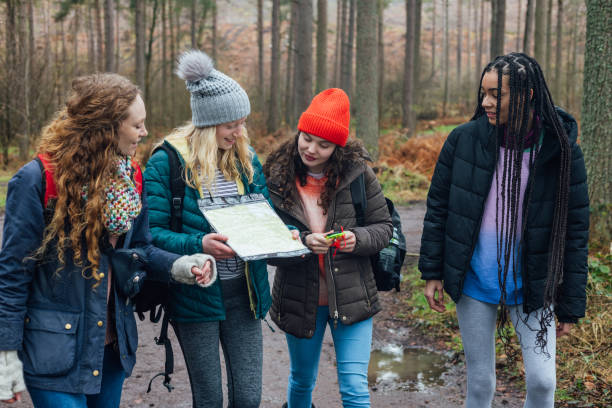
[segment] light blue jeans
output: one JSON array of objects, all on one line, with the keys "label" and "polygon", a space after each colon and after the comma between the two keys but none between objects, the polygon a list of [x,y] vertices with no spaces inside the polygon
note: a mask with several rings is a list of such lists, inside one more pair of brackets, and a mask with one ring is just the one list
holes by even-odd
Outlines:
[{"label": "light blue jeans", "polygon": [[111,345],[105,346],[102,375],[102,381],[100,393],[96,394],[78,394],[54,391],[31,387],[27,388],[35,408],[119,408],[123,384],[126,374],[122,367],[117,354],[113,349]]},{"label": "light blue jeans", "polygon": [[319,306],[317,310],[316,329],[312,338],[298,338],[290,334],[286,335],[289,351],[291,364],[288,391],[288,408],[310,408],[312,401],[312,392],[315,386],[318,372],[318,367],[324,334],[328,323],[332,334],[336,356],[339,388],[344,407],[370,407],[370,403],[367,376],[372,340],[372,318],[349,325],[343,325],[340,321],[335,329],[333,319],[329,318],[329,306]]}]

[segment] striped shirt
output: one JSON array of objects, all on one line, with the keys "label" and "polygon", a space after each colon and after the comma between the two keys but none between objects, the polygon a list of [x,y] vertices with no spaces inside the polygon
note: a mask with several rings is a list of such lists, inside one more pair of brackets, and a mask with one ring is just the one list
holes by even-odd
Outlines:
[{"label": "striped shirt", "polygon": [[[238,191],[236,181],[227,181],[221,171],[217,168],[215,171],[215,182],[212,186],[212,193],[202,183],[202,190],[203,196],[212,196],[216,197],[233,196],[238,196]],[[237,256],[232,258],[220,260],[216,260],[217,271],[219,279],[224,280],[241,277],[245,272],[245,262]],[[200,172],[200,179],[202,179],[202,175]]]}]

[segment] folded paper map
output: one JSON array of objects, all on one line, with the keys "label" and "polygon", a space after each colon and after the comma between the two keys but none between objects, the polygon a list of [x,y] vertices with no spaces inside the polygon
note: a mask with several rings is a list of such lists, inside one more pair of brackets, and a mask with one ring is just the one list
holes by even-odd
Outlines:
[{"label": "folded paper map", "polygon": [[198,201],[200,209],[215,231],[228,237],[226,244],[230,246],[242,260],[248,261],[271,258],[299,256],[311,252],[298,240],[294,240],[290,231],[274,211],[266,199],[260,193],[242,196],[204,198]]}]

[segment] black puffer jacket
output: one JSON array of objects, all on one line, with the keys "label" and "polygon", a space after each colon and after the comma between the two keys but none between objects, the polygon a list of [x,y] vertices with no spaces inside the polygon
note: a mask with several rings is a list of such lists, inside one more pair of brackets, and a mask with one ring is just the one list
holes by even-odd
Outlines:
[{"label": "black puffer jacket", "polygon": [[[356,245],[354,251],[350,253],[337,252],[333,258],[329,250],[326,257],[327,269],[327,283],[330,317],[345,324],[350,324],[364,320],[380,311],[375,281],[369,257],[387,246],[392,236],[392,223],[381,188],[373,171],[366,165],[364,160],[357,160],[347,174],[343,174],[329,207],[326,230],[339,230],[341,225],[346,230],[351,230],[356,236]],[[274,322],[284,331],[300,338],[310,338],[314,334],[319,295],[319,275],[318,256],[311,254],[303,258],[293,258],[286,260],[270,260],[269,263],[278,267],[276,273],[272,293],[273,301],[270,314]],[[310,232],[301,205],[294,205],[290,211],[281,210],[281,192],[287,182],[282,169],[277,166],[266,166],[264,168],[271,198],[279,215],[286,224],[297,227],[303,237]],[[366,226],[358,227],[349,186],[358,175],[364,172],[367,198],[367,207],[365,217]],[[292,202],[299,203],[299,197],[295,196]],[[272,154],[267,160],[275,162]]]},{"label": "black puffer jacket", "polygon": [[[495,166],[495,127],[489,124],[486,115],[460,126],[451,132],[441,151],[428,195],[419,266],[423,280],[443,280],[445,290],[456,303],[462,294],[463,284],[479,234],[485,201],[491,187]],[[524,232],[525,242],[522,273],[524,302],[524,312],[529,312],[542,307],[544,289],[546,281],[549,243],[558,179],[560,145],[555,136],[548,131],[545,123],[545,133],[541,149],[536,159],[535,179],[531,173],[528,183],[534,183]],[[575,120],[567,113],[558,108],[558,114],[569,138],[572,151],[570,188],[565,255],[565,268],[555,312],[560,322],[575,322],[584,315],[586,299],[585,289],[587,278],[587,250],[589,219],[589,207],[586,174],[582,152],[577,143],[577,126]]]}]

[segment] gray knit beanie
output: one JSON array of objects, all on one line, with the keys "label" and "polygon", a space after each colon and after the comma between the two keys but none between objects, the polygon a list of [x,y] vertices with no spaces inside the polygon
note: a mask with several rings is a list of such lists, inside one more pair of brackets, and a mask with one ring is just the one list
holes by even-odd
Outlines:
[{"label": "gray knit beanie", "polygon": [[248,96],[244,89],[234,80],[214,68],[211,58],[206,54],[198,50],[189,50],[179,55],[176,75],[185,81],[187,90],[191,93],[192,124],[196,127],[208,127],[235,121],[250,115],[250,104]]}]

